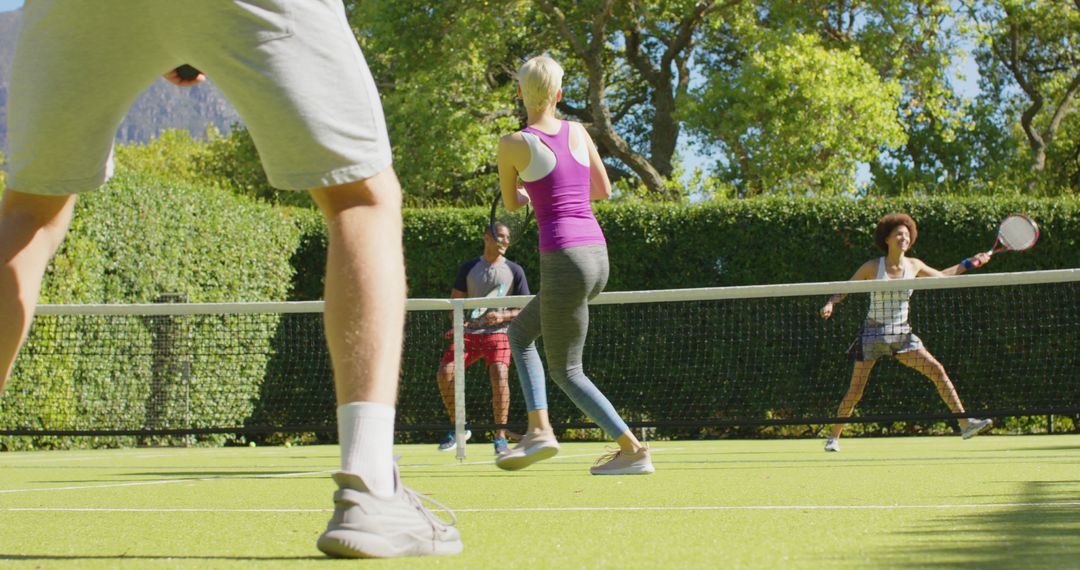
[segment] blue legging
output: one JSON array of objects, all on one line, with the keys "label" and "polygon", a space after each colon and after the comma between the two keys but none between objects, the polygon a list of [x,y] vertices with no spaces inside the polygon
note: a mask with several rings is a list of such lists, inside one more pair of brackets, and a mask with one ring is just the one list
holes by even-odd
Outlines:
[{"label": "blue legging", "polygon": [[533,411],[547,408],[544,369],[534,341],[543,334],[546,357],[553,380],[588,417],[598,424],[614,440],[628,431],[628,427],[608,400],[583,372],[582,353],[588,330],[589,314],[587,302],[602,291],[607,281],[609,272],[606,245],[590,245],[542,253],[540,257],[541,281],[540,293],[512,320],[508,333],[513,357],[528,409]]}]

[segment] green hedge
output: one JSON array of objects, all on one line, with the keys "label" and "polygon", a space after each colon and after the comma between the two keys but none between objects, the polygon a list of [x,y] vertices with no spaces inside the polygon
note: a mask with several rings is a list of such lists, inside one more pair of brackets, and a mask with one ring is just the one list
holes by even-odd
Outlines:
[{"label": "green hedge", "polygon": [[[1080,200],[972,199],[849,200],[762,199],[694,204],[597,204],[596,214],[608,237],[611,275],[608,291],[843,280],[865,260],[877,254],[870,237],[876,220],[887,211],[907,211],[918,220],[921,234],[912,254],[940,268],[991,246],[997,221],[1010,212],[1026,212],[1040,223],[1044,237],[1032,252],[997,256],[985,271],[1012,271],[1080,267]],[[226,320],[133,319],[125,325],[131,347],[111,353],[90,320],[65,338],[49,332],[50,319],[38,319],[26,352],[58,347],[56,354],[21,365],[0,404],[1,428],[79,429],[104,425],[114,428],[236,426],[261,421],[333,424],[332,385],[319,323],[281,327],[277,317],[265,317],[261,329],[244,339],[212,334]],[[165,293],[179,293],[191,302],[321,299],[326,249],[326,229],[317,211],[276,208],[220,191],[122,175],[101,191],[81,198],[69,237],[50,267],[42,297],[44,303],[152,302]],[[857,328],[860,310],[848,305],[824,330],[814,313],[820,298],[783,302],[783,311],[766,310],[759,302],[719,307],[729,338],[704,337],[681,324],[700,310],[692,307],[662,315],[623,315],[600,309],[586,356],[590,373],[630,419],[664,419],[667,407],[700,415],[731,404],[762,417],[831,410],[846,387],[850,366],[843,359],[843,345]],[[458,264],[481,253],[486,208],[407,210],[405,214],[405,245],[411,297],[447,297]],[[444,341],[445,314],[410,317],[399,417],[412,423],[437,425],[446,421],[433,376]],[[882,369],[867,396],[867,410],[873,412],[875,397],[915,412],[942,411],[931,386],[908,371]],[[822,356],[801,362],[784,358],[736,369],[745,337],[816,338]],[[689,346],[691,340],[710,350],[698,356],[698,380],[674,383],[643,376],[650,361]],[[1004,337],[978,339],[996,351],[1052,361],[1054,354],[1080,354],[1073,334],[1060,334],[1037,351]],[[979,356],[942,346],[959,377],[995,373],[994,361],[977,362]],[[488,414],[486,378],[479,366],[469,370],[470,413],[482,423]],[[509,256],[524,266],[534,289],[540,287],[535,229]],[[551,386],[553,418],[563,422],[581,421],[570,403]],[[962,396],[974,404],[999,405],[1002,397],[961,385]],[[316,370],[296,372],[288,351],[299,345]],[[993,332],[1001,319],[969,310],[956,318],[978,319],[979,327]],[[947,319],[923,338],[932,343],[957,320]],[[169,342],[164,359],[152,357],[152,344]],[[515,387],[512,411],[516,420],[524,416]],[[798,406],[780,401],[785,394],[801,394]],[[1069,384],[1043,387],[1067,397]],[[37,444],[70,445],[46,437]],[[169,359],[171,353],[195,356]],[[630,341],[618,340],[629,329]]]},{"label": "green hedge", "polygon": [[[863,261],[879,255],[871,238],[876,221],[887,212],[901,211],[913,214],[919,225],[919,238],[911,254],[941,269],[992,246],[998,222],[1009,213],[1024,212],[1038,221],[1043,235],[1038,246],[1028,253],[998,256],[985,271],[1006,272],[1073,267],[1080,267],[1080,199],[1033,199],[1007,198],[932,198],[887,200],[813,199],[787,199],[773,198],[709,202],[692,205],[642,203],[623,204],[599,203],[594,210],[608,239],[611,276],[607,290],[614,291],[846,280]],[[404,210],[404,237],[410,296],[416,298],[447,297],[459,263],[482,253],[481,237],[488,217],[486,208],[434,208]],[[324,226],[317,220],[305,223],[304,247],[293,259],[298,272],[292,299],[321,299],[326,240]],[[507,256],[523,265],[534,288],[539,284],[536,226]]]},{"label": "green hedge", "polygon": [[[845,280],[867,259],[880,255],[871,241],[875,222],[886,213],[905,210],[919,221],[919,239],[911,254],[941,269],[992,246],[998,221],[1013,211],[1027,213],[1039,222],[1043,234],[1039,245],[1027,253],[999,255],[983,271],[1007,272],[1080,267],[1080,200],[1033,200],[1016,197],[879,200],[762,199],[685,204],[598,204],[595,210],[608,239],[611,270],[608,291],[724,286]],[[847,386],[850,367],[843,354],[861,319],[862,302],[853,298],[835,319],[825,324],[815,315],[822,299],[726,304],[716,317],[726,319],[729,338],[707,338],[678,324],[702,311],[693,307],[674,308],[660,317],[598,309],[586,356],[590,373],[629,419],[662,419],[676,410],[690,418],[723,419],[736,410],[757,418],[831,414]],[[1038,391],[1035,381],[1058,382],[1078,365],[1052,355],[1077,352],[1079,341],[1067,331],[1047,339],[1036,352],[1027,348],[1013,361],[1002,362],[946,344],[953,330],[1004,330],[1014,312],[1000,301],[978,298],[972,308],[924,329],[924,338],[954,372],[968,406],[1003,408]],[[446,297],[459,262],[479,254],[487,211],[482,208],[405,210],[405,245],[411,297]],[[877,369],[862,409],[867,413],[946,413],[932,387],[922,377],[890,363]],[[408,330],[409,347],[424,346],[430,358],[406,363],[402,392],[415,422],[445,422],[432,377],[440,348],[419,340],[427,332]],[[821,357],[794,355],[743,367],[747,343],[757,338],[812,339]],[[997,383],[972,383],[1026,360],[1057,365],[1044,379],[1033,374],[1032,392],[996,391]],[[297,299],[319,298],[321,286],[312,276],[320,275],[326,237],[318,224],[303,241],[312,247],[298,257],[308,278],[293,289]],[[712,346],[695,357],[696,370],[685,370],[675,384],[662,369],[655,381],[642,375],[651,365],[676,366],[666,358],[688,346]],[[487,421],[487,382],[480,367],[471,368],[468,377],[470,412],[478,422]],[[508,255],[524,266],[534,290],[540,286],[535,230]],[[583,420],[553,385],[549,390],[554,418],[565,423]],[[982,335],[976,340],[997,356],[1019,351],[1017,338],[1003,334],[993,338]],[[922,293],[914,317],[947,311],[950,300]],[[1046,393],[1058,399],[1072,397],[1069,386],[1046,386]],[[974,307],[992,300],[999,309],[984,315]],[[512,414],[522,415],[515,388]],[[642,319],[659,319],[653,328],[643,327]],[[926,422],[903,429],[925,430]],[[876,426],[885,432],[897,426]]]},{"label": "green hedge", "polygon": [[[98,318],[66,319],[38,317],[0,405],[0,428],[66,430],[94,428],[137,429],[149,424],[160,429],[241,425],[250,414],[264,376],[275,330],[272,322],[263,322],[261,329],[242,339],[211,334],[226,317],[191,319],[143,318],[112,319]],[[293,281],[292,257],[298,249],[302,233],[291,212],[209,188],[200,188],[144,177],[121,175],[101,190],[79,197],[70,233],[46,272],[41,303],[153,303],[169,293],[191,302],[266,301],[286,299]],[[71,442],[39,437],[36,445],[66,445]],[[34,444],[16,438],[8,446]]]}]

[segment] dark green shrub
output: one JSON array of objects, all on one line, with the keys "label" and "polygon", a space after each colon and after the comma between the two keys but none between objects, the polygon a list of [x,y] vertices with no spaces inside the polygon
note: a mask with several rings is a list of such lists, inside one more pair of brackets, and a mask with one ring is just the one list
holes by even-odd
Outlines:
[{"label": "dark green shrub", "polygon": [[[999,255],[985,271],[1007,272],[1080,266],[1080,201],[1007,198],[919,200],[771,199],[708,202],[689,206],[638,203],[597,205],[596,213],[607,235],[612,272],[608,290],[638,290],[844,280],[876,252],[870,234],[883,213],[906,210],[918,220],[921,234],[912,254],[941,269],[991,245],[998,220],[1010,212],[1026,212],[1040,223],[1044,237],[1032,252]],[[268,315],[251,346],[210,334],[216,319],[131,321],[127,326],[130,348],[111,353],[84,349],[97,343],[92,326],[75,331],[76,348],[17,372],[17,381],[0,403],[1,426],[63,429],[108,425],[114,429],[273,425],[333,426],[333,395],[321,324],[311,318],[283,328],[287,319]],[[851,372],[842,352],[857,330],[865,305],[853,299],[827,324],[815,316],[822,299],[794,298],[713,303],[707,308],[684,303],[631,310],[597,307],[585,357],[590,376],[629,420],[646,422],[678,417],[707,420],[819,417],[833,413]],[[105,190],[82,199],[70,237],[51,266],[42,302],[152,302],[164,293],[180,293],[192,301],[321,299],[326,249],[326,231],[318,211],[279,209],[223,192],[124,176]],[[1003,409],[1041,393],[1061,401],[1080,397],[1063,378],[1079,367],[1076,332],[1055,328],[1043,343],[1024,342],[1009,320],[1024,308],[993,289],[952,311],[948,297],[922,292],[912,315],[919,332],[955,376],[964,401],[972,409]],[[411,298],[447,297],[458,264],[480,253],[486,208],[405,210],[405,244]],[[398,418],[406,426],[424,426],[417,438],[429,437],[448,423],[433,379],[448,323],[444,314],[410,315]],[[941,413],[945,410],[929,382],[891,362],[877,368],[859,413]],[[804,434],[808,428],[688,428],[656,431],[657,436],[777,435]],[[481,366],[468,372],[469,415],[476,423],[490,422],[487,381]],[[540,287],[535,228],[508,256],[524,265],[534,291]],[[929,421],[863,426],[855,433],[927,433],[947,429],[948,423]],[[549,387],[553,421],[579,425],[586,421],[554,386]],[[1025,384],[1002,390],[994,378],[1023,363],[1036,367]],[[148,347],[161,336],[174,340],[176,353],[201,356],[155,362]],[[36,327],[28,349],[64,346],[73,342]],[[707,312],[723,322],[719,332],[686,325]],[[1038,430],[1043,419],[1018,418],[1007,425]],[[515,387],[510,421],[521,421],[524,411]],[[316,363],[296,372],[297,349]],[[69,445],[68,440],[37,439],[38,444]],[[751,358],[761,348],[768,358]]]},{"label": "dark green shrub", "polygon": [[[708,202],[689,206],[668,204],[599,204],[595,210],[608,239],[612,275],[607,290],[636,290],[845,280],[867,259],[880,255],[872,243],[872,230],[883,213],[909,211],[918,220],[921,234],[912,254],[941,269],[992,245],[998,221],[1011,212],[1025,212],[1041,223],[1042,239],[1030,252],[1000,255],[984,270],[1005,272],[1080,267],[1080,200],[985,198],[862,200],[764,199]],[[702,310],[670,307],[649,317],[597,307],[586,356],[591,376],[630,419],[645,421],[668,418],[675,412],[716,421],[735,408],[760,419],[832,414],[846,388],[851,368],[843,354],[863,315],[865,301],[853,298],[831,322],[823,324],[815,313],[823,298],[716,303],[716,318],[725,319],[725,339],[681,324]],[[996,391],[997,384],[978,380],[993,377],[1011,364],[942,344],[951,330],[1000,332],[996,337],[979,336],[980,351],[1006,355],[1017,339],[1004,333],[1017,313],[988,292],[960,312],[947,310],[949,298],[929,293],[920,295],[914,315],[943,313],[922,335],[956,375],[965,403],[982,409],[1007,407],[1037,392]],[[405,244],[411,297],[447,297],[458,263],[480,254],[480,236],[488,214],[484,208],[444,208],[405,211]],[[866,413],[942,413],[947,412],[925,378],[892,364],[879,366],[861,410]],[[410,329],[409,349],[423,345],[429,361],[406,363],[402,392],[416,422],[445,422],[432,376],[443,344],[421,340],[428,332]],[[294,260],[309,279],[294,289],[297,298],[319,298],[325,239],[321,224],[310,224],[304,242],[312,247]],[[792,339],[813,339],[820,356],[808,359],[796,353],[751,364],[743,362],[749,346],[774,343],[776,351],[792,350]],[[1075,335],[1062,333],[1022,357],[1068,369],[1072,364],[1051,355],[1077,353]],[[704,345],[709,351],[693,355],[693,370],[662,372],[662,380],[643,377],[671,352]],[[524,266],[534,290],[539,288],[537,241],[533,233],[507,255]],[[488,418],[486,378],[477,366],[468,373],[470,416]],[[563,423],[585,421],[564,396],[551,386],[552,418]],[[871,426],[862,431],[918,433],[943,429],[942,421]],[[1048,394],[1068,399],[1067,387],[1057,386]],[[511,411],[521,416],[516,390]],[[729,427],[707,433],[744,433]],[[764,432],[793,433],[777,427]]]},{"label": "dark green shrub", "polygon": [[[116,430],[150,427],[162,429],[241,426],[252,410],[269,361],[277,316],[262,316],[259,330],[241,339],[212,334],[218,322],[236,317],[211,316],[194,318],[140,317],[113,319],[105,333],[105,318],[92,317],[66,321],[60,331],[57,317],[40,317],[35,324],[7,391],[0,401],[0,428],[9,429],[75,430],[106,427]],[[294,274],[290,261],[300,241],[299,226],[282,210],[212,188],[200,188],[148,177],[119,176],[99,191],[80,197],[69,236],[48,268],[42,291],[41,303],[153,303],[169,293],[191,302],[266,301],[286,299]],[[43,439],[37,445],[67,445],[63,440]]]},{"label": "dark green shrub", "polygon": [[[985,271],[1009,272],[1080,266],[1080,199],[1030,199],[1007,197],[1001,198],[880,199],[856,201],[848,199],[779,199],[727,200],[689,205],[644,203],[596,205],[596,214],[607,237],[611,270],[608,291],[748,285],[843,280],[851,276],[861,263],[880,254],[872,243],[872,231],[879,217],[893,211],[908,211],[919,223],[920,237],[911,254],[940,269],[993,245],[997,223],[1007,214],[1024,211],[1039,222],[1043,234],[1039,245],[1028,253],[999,256]],[[458,264],[482,253],[481,236],[487,220],[486,208],[434,208],[404,210],[404,238],[410,298],[447,297]],[[326,238],[325,229],[315,213],[304,224],[303,247],[292,260],[298,272],[293,299],[321,299]],[[536,227],[507,256],[523,265],[532,284],[540,285]]]}]

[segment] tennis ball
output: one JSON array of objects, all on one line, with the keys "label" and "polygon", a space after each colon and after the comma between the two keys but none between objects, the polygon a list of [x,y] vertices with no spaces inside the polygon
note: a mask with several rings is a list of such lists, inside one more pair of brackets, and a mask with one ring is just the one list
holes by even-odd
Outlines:
[{"label": "tennis ball", "polygon": [[291,443],[289,442],[285,442],[284,446],[287,448],[291,448]]},{"label": "tennis ball", "polygon": [[256,447],[256,443],[253,441],[252,441],[248,443],[249,447]]}]

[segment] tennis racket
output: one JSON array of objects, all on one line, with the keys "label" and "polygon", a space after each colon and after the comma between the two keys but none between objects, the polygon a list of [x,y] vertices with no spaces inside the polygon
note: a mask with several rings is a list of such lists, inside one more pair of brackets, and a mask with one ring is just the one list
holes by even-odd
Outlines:
[{"label": "tennis racket", "polygon": [[1040,237],[1040,232],[1036,223],[1029,217],[1019,214],[1008,215],[1000,224],[994,246],[986,253],[990,255],[1006,251],[1024,251],[1034,246]]},{"label": "tennis racket", "polygon": [[[483,316],[488,311],[488,307],[478,307],[469,312],[465,321],[465,326],[469,326],[471,321],[475,321]],[[504,285],[500,283],[497,287],[484,296],[486,298],[491,298],[500,297],[505,294]],[[453,339],[453,329],[451,328],[444,333],[444,338],[449,339]]]},{"label": "tennis racket", "polygon": [[529,229],[534,217],[531,205],[526,205],[513,212],[508,211],[504,204],[501,193],[498,193],[491,205],[488,232],[501,243],[505,243],[507,248],[519,242]]},{"label": "tennis racket", "polygon": [[[494,298],[504,296],[504,286],[501,282],[497,287],[488,293],[484,298]],[[470,314],[470,320],[475,320],[480,318],[488,311],[488,307],[480,307],[472,310]]]}]

